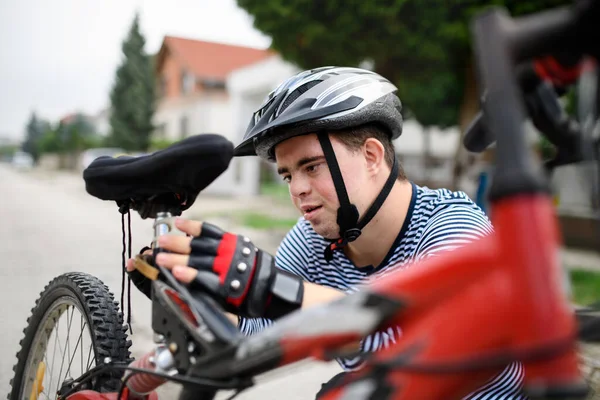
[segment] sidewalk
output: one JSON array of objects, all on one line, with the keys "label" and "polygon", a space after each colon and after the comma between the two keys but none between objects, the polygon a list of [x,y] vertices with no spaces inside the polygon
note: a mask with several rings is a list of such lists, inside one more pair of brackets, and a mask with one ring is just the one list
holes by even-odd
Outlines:
[{"label": "sidewalk", "polygon": [[565,266],[570,269],[576,268],[590,270],[600,272],[600,252],[595,252],[576,249],[570,248],[561,248],[561,255],[562,261]]}]

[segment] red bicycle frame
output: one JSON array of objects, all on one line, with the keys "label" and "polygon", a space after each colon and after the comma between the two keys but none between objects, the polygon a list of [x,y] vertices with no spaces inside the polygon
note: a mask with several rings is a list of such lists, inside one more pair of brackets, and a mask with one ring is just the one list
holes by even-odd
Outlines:
[{"label": "red bicycle frame", "polygon": [[[536,350],[542,350],[541,358],[523,360],[525,369],[525,386],[532,392],[549,391],[581,386],[581,380],[576,351],[576,336],[574,315],[561,289],[561,268],[558,261],[559,236],[552,201],[544,195],[514,197],[494,204],[493,210],[495,233],[464,247],[433,257],[388,275],[382,280],[374,282],[365,290],[383,297],[395,300],[403,307],[386,325],[402,327],[402,337],[397,344],[376,353],[366,366],[349,377],[347,384],[373,378],[390,389],[390,395],[385,399],[458,399],[479,387],[521,354],[527,358]],[[281,351],[279,365],[272,365],[270,369],[308,358],[330,359],[333,351],[361,338],[359,332],[351,329],[311,335],[293,328],[307,324],[318,324],[309,312],[300,312],[294,324],[281,321],[283,328],[268,346],[277,343]],[[459,369],[465,361],[505,356],[506,365],[497,361],[493,367],[467,370]],[[116,399],[117,393],[105,394],[83,391],[70,396],[68,400],[87,400]],[[398,359],[406,359],[405,372],[402,367],[382,375],[373,366]],[[325,399],[342,399],[348,386],[342,386],[329,394]]]},{"label": "red bicycle frame", "polygon": [[[368,355],[366,364],[325,396],[327,400],[352,398],[405,399],[458,399],[478,388],[512,361],[521,361],[525,369],[524,389],[530,396],[581,396],[586,389],[578,367],[575,315],[562,288],[562,272],[559,262],[560,237],[554,208],[542,173],[527,150],[523,126],[524,110],[513,67],[522,61],[576,46],[581,55],[599,43],[595,38],[581,39],[583,33],[598,32],[592,22],[599,16],[597,3],[583,1],[589,8],[562,8],[514,20],[499,10],[489,11],[476,19],[474,27],[475,49],[487,98],[485,103],[487,124],[497,138],[496,169],[490,193],[494,233],[454,251],[434,256],[389,274],[355,294],[326,305],[290,314],[262,332],[242,340],[233,353],[213,358],[202,365],[196,365],[198,373],[213,378],[254,375],[306,358],[330,359],[342,354],[340,349],[378,329],[399,326],[403,332],[398,342],[383,350]],[[83,391],[70,395],[69,400],[115,399],[117,394],[101,394]],[[384,315],[383,306],[370,304],[369,296],[396,304],[391,315]]]}]

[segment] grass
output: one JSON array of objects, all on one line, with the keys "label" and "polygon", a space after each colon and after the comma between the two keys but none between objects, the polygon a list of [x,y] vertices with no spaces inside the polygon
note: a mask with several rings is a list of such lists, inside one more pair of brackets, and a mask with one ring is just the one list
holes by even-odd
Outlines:
[{"label": "grass", "polygon": [[[298,219],[289,194],[288,186],[272,182],[262,182],[260,188],[260,195],[271,198],[271,202],[267,201],[266,203],[271,205],[271,207],[262,208],[265,212],[250,209],[242,210],[235,212],[226,212],[218,211],[204,216],[204,218],[209,217],[214,217],[227,219],[238,225],[261,230],[289,230],[297,223]],[[284,216],[276,216],[281,213]],[[288,206],[288,209],[282,206]]]},{"label": "grass", "polygon": [[289,230],[296,224],[298,220],[297,218],[283,217],[276,217],[258,212],[254,211],[237,211],[239,212],[228,213],[220,212],[204,215],[204,218],[223,218],[229,220],[237,225],[244,226],[255,229],[264,230]]},{"label": "grass", "polygon": [[268,183],[262,183],[260,187],[260,194],[268,196],[274,199],[278,202],[287,203],[291,203],[290,197],[289,190],[287,185],[272,182]]},{"label": "grass", "polygon": [[297,220],[296,218],[277,218],[255,212],[240,212],[233,217],[241,224],[256,229],[282,229],[289,230],[296,224]]},{"label": "grass", "polygon": [[600,301],[600,272],[579,269],[575,268],[570,270],[569,273],[571,282],[572,296],[572,301],[580,305],[587,305]]}]

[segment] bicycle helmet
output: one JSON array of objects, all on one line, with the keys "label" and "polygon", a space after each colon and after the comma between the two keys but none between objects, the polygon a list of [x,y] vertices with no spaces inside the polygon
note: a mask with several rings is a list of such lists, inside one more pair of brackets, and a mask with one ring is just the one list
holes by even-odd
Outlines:
[{"label": "bicycle helmet", "polygon": [[328,66],[301,72],[285,81],[269,94],[259,109],[253,114],[242,141],[234,150],[234,156],[257,155],[264,159],[275,161],[274,149],[277,144],[292,137],[316,132],[322,147],[336,190],[340,203],[337,218],[337,222],[340,228],[340,238],[333,241],[326,251],[326,259],[331,260],[333,250],[339,249],[360,236],[361,230],[372,218],[383,203],[393,185],[398,173],[397,161],[395,157],[391,174],[382,190],[360,221],[356,207],[350,203],[338,164],[327,132],[355,127],[367,124],[375,124],[383,128],[393,140],[401,135],[403,121],[401,112],[402,108],[400,100],[395,93],[398,89],[390,81],[375,72],[358,68]]},{"label": "bicycle helmet", "polygon": [[319,131],[344,129],[369,123],[377,123],[387,130],[393,140],[399,137],[402,131],[401,102],[395,93],[397,89],[389,80],[371,71],[357,68],[343,67],[322,67],[301,72],[285,81],[269,94],[259,109],[253,114],[242,141],[235,149],[235,156],[257,155],[268,160],[274,160],[274,146],[282,141],[298,135]]}]

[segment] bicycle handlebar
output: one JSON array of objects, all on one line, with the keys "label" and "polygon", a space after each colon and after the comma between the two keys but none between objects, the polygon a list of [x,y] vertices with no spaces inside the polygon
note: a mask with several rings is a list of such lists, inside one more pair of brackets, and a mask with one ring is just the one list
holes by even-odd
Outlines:
[{"label": "bicycle handlebar", "polygon": [[[569,117],[560,102],[557,94],[562,88],[554,85],[547,80],[543,80],[534,70],[533,64],[527,64],[527,67],[522,69],[521,73],[517,78],[524,97],[524,101],[527,112],[534,126],[554,145],[559,149],[560,159],[552,160],[551,165],[578,162],[584,160],[580,150],[583,133],[575,119]],[[469,151],[478,153],[483,151],[496,141],[496,137],[486,125],[485,120],[485,115],[480,111],[468,127],[463,140],[464,147]]]},{"label": "bicycle handlebar", "polygon": [[526,108],[515,67],[529,60],[534,60],[554,54],[566,54],[578,58],[598,50],[593,48],[599,35],[592,22],[597,19],[600,7],[597,2],[583,0],[572,6],[554,9],[518,18],[512,18],[504,9],[494,8],[483,13],[473,22],[472,33],[480,73],[481,87],[485,88],[486,97],[483,106],[486,127],[496,139],[496,166],[489,194],[491,201],[519,194],[549,192],[549,186],[545,175],[531,156],[526,142],[524,125],[526,114]]}]

